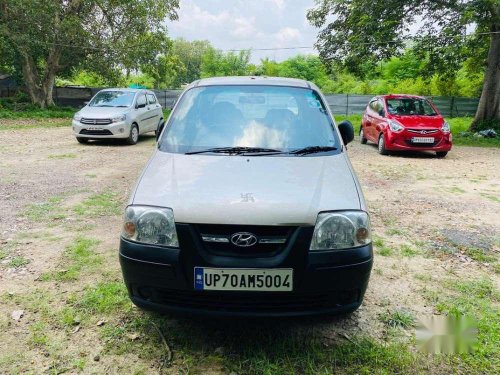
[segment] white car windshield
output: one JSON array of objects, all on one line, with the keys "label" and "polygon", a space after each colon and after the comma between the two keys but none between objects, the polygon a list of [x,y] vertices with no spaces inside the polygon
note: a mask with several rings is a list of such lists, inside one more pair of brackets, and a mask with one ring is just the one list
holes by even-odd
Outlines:
[{"label": "white car windshield", "polygon": [[90,107],[128,107],[132,105],[135,96],[135,92],[119,91],[101,91],[95,96],[89,104]]},{"label": "white car windshield", "polygon": [[332,121],[318,93],[310,89],[292,87],[247,85],[195,87],[186,92],[176,108],[160,141],[160,150],[179,153],[196,153],[234,149],[250,152],[279,152],[284,153],[308,148],[307,154],[312,149],[316,152],[333,152],[340,145]]}]

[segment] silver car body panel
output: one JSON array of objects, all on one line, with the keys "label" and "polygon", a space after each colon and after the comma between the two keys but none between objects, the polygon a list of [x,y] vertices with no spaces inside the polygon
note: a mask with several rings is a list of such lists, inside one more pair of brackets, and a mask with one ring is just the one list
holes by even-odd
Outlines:
[{"label": "silver car body panel", "polygon": [[[325,156],[262,156],[254,157],[201,154],[197,155],[187,155],[156,150],[141,175],[128,204],[157,206],[172,208],[176,222],[183,223],[262,225],[315,225],[318,212],[342,210],[368,210],[357,178],[343,146],[340,154]],[[191,83],[181,95],[173,109],[172,114],[185,92],[194,87],[213,85],[271,85],[309,88],[316,91],[326,105],[326,99],[315,84],[302,80],[282,78],[252,77],[224,77],[204,79]],[[325,105],[331,118],[335,122],[329,107]],[[339,140],[342,139],[335,125]]]}]

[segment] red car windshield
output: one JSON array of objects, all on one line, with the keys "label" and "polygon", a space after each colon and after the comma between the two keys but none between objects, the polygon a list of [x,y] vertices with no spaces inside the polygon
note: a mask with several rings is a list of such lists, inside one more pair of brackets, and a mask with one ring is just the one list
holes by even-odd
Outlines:
[{"label": "red car windshield", "polygon": [[393,115],[400,116],[433,116],[438,115],[434,109],[426,99],[416,98],[392,98],[390,99],[386,99],[387,108],[389,113]]}]

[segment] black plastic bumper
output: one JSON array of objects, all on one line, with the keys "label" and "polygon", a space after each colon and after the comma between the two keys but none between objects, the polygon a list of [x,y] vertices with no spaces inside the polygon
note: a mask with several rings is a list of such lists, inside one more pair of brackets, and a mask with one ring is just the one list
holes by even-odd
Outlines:
[{"label": "black plastic bumper", "polygon": [[[310,252],[308,248],[313,228],[299,228],[290,244],[277,256],[256,258],[243,258],[220,256],[207,253],[189,225],[177,224],[177,231],[181,249],[168,248],[139,244],[122,239],[120,243],[120,262],[124,278],[131,300],[141,308],[162,312],[242,317],[277,316],[291,316],[344,313],[356,310],[361,303],[367,286],[372,266],[373,256],[371,245],[340,251]],[[194,275],[193,268],[197,267],[246,268],[294,268],[293,292],[252,292],[200,291],[194,289]]]}]

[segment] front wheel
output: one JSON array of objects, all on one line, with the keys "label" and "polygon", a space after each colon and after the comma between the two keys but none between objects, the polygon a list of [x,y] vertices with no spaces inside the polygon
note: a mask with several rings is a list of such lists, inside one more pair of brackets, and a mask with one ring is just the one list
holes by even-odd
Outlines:
[{"label": "front wheel", "polygon": [[361,126],[359,134],[360,138],[360,142],[361,144],[365,144],[367,143],[367,139],[364,136],[364,132],[362,127]]},{"label": "front wheel", "polygon": [[126,139],[126,143],[130,145],[135,145],[138,141],[139,136],[139,132],[138,128],[136,124],[133,124],[131,128],[129,137]]},{"label": "front wheel", "polygon": [[382,134],[380,134],[378,142],[378,150],[379,154],[383,155],[387,155],[388,153],[388,152],[385,147],[385,142],[384,135]]},{"label": "front wheel", "polygon": [[436,153],[436,157],[438,158],[442,158],[446,157],[446,156],[448,152],[449,151],[439,151],[437,152]]}]

